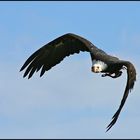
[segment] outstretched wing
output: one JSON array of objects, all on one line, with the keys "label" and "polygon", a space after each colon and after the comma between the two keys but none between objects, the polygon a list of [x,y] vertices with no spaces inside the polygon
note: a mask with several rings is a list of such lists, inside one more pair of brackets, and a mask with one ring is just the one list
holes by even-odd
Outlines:
[{"label": "outstretched wing", "polygon": [[121,61],[117,64],[123,66],[126,66],[127,70],[127,82],[123,97],[121,101],[121,103],[118,110],[116,112],[112,118],[112,119],[111,123],[107,126],[107,131],[115,124],[124,105],[129,93],[133,89],[135,81],[136,81],[136,72],[135,68],[132,63],[131,63],[127,61]]},{"label": "outstretched wing", "polygon": [[[38,50],[29,57],[21,68],[20,71],[21,71],[27,67],[26,71],[25,72],[23,77],[27,76],[28,74],[28,78],[32,77],[32,76],[36,70],[37,73],[41,68],[41,71],[40,76],[41,76],[47,71],[57,64],[61,62],[65,57],[71,55],[75,53],[80,53],[78,52],[83,51],[92,52],[98,50],[93,44],[84,38],[74,34],[69,33],[59,37],[45,45]],[[91,49],[92,47],[92,51]]]}]

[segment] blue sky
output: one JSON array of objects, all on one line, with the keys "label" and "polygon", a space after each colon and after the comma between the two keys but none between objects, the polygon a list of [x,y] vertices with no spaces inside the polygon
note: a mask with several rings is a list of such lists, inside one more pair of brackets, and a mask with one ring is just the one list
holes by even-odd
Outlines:
[{"label": "blue sky", "polygon": [[[10,2],[0,2],[0,62],[1,66],[0,81],[0,138],[140,138],[140,115],[139,108],[140,104],[139,100],[140,96],[139,76],[140,68],[139,57],[140,51],[140,3],[138,2],[80,2],[69,2],[65,1],[61,2]],[[45,44],[59,36],[69,32],[71,32],[85,37],[98,47],[110,54],[118,57],[122,59],[131,61],[136,67],[137,73],[137,81],[134,88],[129,96],[117,122],[108,133],[105,133],[106,127],[110,122],[113,115],[118,108],[123,94],[126,81],[126,72],[119,78],[114,80],[110,78],[102,78],[100,74],[91,73],[91,62],[89,54],[87,53],[76,54],[65,59],[58,65],[49,71],[40,79],[38,72],[29,80],[27,78],[23,78],[23,72],[18,72],[25,61],[32,53]]]}]

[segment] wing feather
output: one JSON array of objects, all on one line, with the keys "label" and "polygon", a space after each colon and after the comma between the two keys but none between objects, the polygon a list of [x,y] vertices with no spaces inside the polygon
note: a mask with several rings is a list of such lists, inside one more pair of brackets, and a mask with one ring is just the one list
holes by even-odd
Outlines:
[{"label": "wing feather", "polygon": [[135,81],[136,81],[136,72],[135,68],[133,64],[127,61],[122,61],[118,63],[119,65],[126,66],[127,68],[127,82],[123,97],[121,101],[121,103],[118,110],[116,112],[112,118],[112,119],[111,123],[107,126],[107,131],[115,124],[124,105],[129,93],[133,89]]},{"label": "wing feather", "polygon": [[79,53],[81,51],[85,51],[89,52],[91,51],[90,48],[93,47],[92,43],[85,39],[79,36],[74,34],[69,33],[64,35],[60,37],[59,37],[45,45],[38,50],[29,57],[21,68],[20,71],[24,70],[26,67],[26,70],[23,77],[26,77],[28,74],[28,78],[31,78],[35,71],[38,72],[41,68],[41,72],[40,76],[41,76],[47,71],[57,64],[61,62],[65,57],[71,55],[75,53]]}]

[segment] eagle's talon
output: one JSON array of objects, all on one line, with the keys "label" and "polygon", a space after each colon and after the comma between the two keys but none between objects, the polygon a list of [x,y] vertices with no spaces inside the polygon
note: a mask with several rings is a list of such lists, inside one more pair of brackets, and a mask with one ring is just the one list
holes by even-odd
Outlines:
[{"label": "eagle's talon", "polygon": [[117,78],[121,76],[122,75],[122,71],[118,71],[120,72],[116,72],[114,76],[110,76],[113,78]]},{"label": "eagle's talon", "polygon": [[109,74],[105,73],[105,74],[100,75],[103,77],[109,76]]},{"label": "eagle's talon", "polygon": [[122,71],[117,72],[112,74],[116,74],[114,75],[113,75],[109,73],[102,74],[101,76],[104,77],[108,76],[112,78],[117,78],[121,76],[122,75]]}]

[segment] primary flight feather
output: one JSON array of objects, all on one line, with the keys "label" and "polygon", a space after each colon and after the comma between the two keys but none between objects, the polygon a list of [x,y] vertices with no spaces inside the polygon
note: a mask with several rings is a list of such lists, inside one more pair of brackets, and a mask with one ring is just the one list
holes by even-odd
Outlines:
[{"label": "primary flight feather", "polygon": [[24,77],[28,76],[28,78],[31,78],[34,73],[34,72],[38,72],[41,68],[41,71],[40,76],[42,76],[45,72],[49,70],[54,66],[61,62],[66,56],[72,55],[75,53],[79,53],[80,51],[85,52],[89,52],[91,57],[92,62],[92,66],[91,68],[92,72],[97,73],[103,73],[101,77],[104,77],[108,76],[112,78],[117,78],[122,75],[122,70],[125,68],[127,71],[127,82],[123,97],[121,101],[121,103],[118,109],[112,118],[112,119],[111,123],[107,126],[107,131],[115,124],[124,105],[126,100],[129,93],[133,88],[136,80],[136,71],[134,66],[131,62],[127,61],[121,60],[119,58],[109,55],[105,52],[102,50],[98,48],[89,41],[86,39],[78,35],[70,33],[67,33],[57,38],[45,45],[35,52],[29,57],[21,68],[20,71],[21,71],[26,68],[25,72],[23,76]]}]

